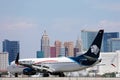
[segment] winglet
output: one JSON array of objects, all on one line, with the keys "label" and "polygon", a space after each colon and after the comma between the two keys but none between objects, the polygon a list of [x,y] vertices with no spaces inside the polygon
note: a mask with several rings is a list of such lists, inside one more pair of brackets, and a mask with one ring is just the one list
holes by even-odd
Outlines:
[{"label": "winglet", "polygon": [[16,57],[15,64],[17,64],[18,66],[19,62],[19,52]]}]

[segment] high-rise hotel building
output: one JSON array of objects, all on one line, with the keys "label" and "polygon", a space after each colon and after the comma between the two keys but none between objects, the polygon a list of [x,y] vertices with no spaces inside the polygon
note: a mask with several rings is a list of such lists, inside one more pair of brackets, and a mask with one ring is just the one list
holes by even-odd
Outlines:
[{"label": "high-rise hotel building", "polygon": [[44,32],[41,39],[41,50],[44,54],[44,57],[50,57],[50,43],[49,38],[45,30]]},{"label": "high-rise hotel building", "polygon": [[97,31],[93,31],[85,30],[81,30],[81,37],[83,46],[83,50],[86,51],[87,51],[90,46],[92,43],[97,34]]},{"label": "high-rise hotel building", "polygon": [[54,46],[51,46],[50,49],[50,57],[56,57],[56,50]]},{"label": "high-rise hotel building", "polygon": [[78,36],[78,40],[77,38],[75,48],[77,48],[79,52],[82,52],[82,43],[80,39],[79,38]]},{"label": "high-rise hotel building", "polygon": [[[119,38],[119,32],[105,32],[103,38],[103,42],[102,51],[104,52],[115,51],[113,50],[108,49],[110,48],[109,41],[111,38]],[[116,40],[118,39],[114,39],[112,40]],[[117,48],[117,43],[116,46]],[[118,42],[118,44],[119,44],[119,43]]]},{"label": "high-rise hotel building", "polygon": [[54,44],[55,46],[56,53],[56,57],[58,57],[60,54],[61,50],[62,42],[58,40],[56,40]]},{"label": "high-rise hotel building", "polygon": [[0,72],[7,72],[8,60],[8,53],[2,53],[4,52],[0,53]]},{"label": "high-rise hotel building", "polygon": [[77,56],[77,52],[78,53],[82,52],[82,43],[80,39],[79,38],[78,36],[78,40],[77,38],[74,50],[74,56]]},{"label": "high-rise hotel building", "polygon": [[64,42],[65,51],[65,55],[68,56],[72,57],[73,55],[74,57],[74,43],[72,42]]},{"label": "high-rise hotel building", "polygon": [[112,38],[108,40],[108,51],[110,52],[114,52],[118,50],[120,50],[120,38]]},{"label": "high-rise hotel building", "polygon": [[13,61],[14,61],[16,57],[19,52],[19,41],[14,41],[4,40],[3,43],[3,52],[8,52],[9,60],[9,64]]}]

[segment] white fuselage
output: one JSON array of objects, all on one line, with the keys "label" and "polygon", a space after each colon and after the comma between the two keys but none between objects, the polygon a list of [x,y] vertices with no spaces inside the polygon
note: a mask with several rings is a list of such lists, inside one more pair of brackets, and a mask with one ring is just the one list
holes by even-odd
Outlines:
[{"label": "white fuselage", "polygon": [[[68,72],[80,70],[90,67],[91,66],[84,66],[79,63],[78,63],[71,59],[67,57],[60,57],[58,58],[38,58],[24,59],[20,59],[19,61],[24,64],[24,63],[27,64],[34,64],[39,67],[40,66],[46,66],[53,70],[55,72]],[[15,64],[15,62],[14,60],[11,64],[11,65],[8,66],[8,71],[12,73],[21,73],[24,71],[22,70],[28,67],[23,67],[25,66]],[[97,63],[98,63],[97,61],[94,65]]]}]

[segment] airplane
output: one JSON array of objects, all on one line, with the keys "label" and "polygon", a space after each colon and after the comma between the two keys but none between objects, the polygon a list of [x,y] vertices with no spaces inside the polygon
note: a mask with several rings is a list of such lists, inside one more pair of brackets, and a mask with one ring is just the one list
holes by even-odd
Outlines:
[{"label": "airplane", "polygon": [[100,29],[93,42],[89,48],[88,51],[83,54],[76,57],[64,57],[48,58],[33,58],[23,59],[19,59],[19,53],[18,53],[16,58],[15,61],[11,62],[11,64],[7,67],[9,68],[7,68],[9,72],[15,75],[15,77],[18,77],[18,74],[22,74],[27,75],[29,76],[34,75],[38,73],[42,73],[43,75],[43,77],[49,77],[51,75],[58,75],[60,77],[65,77],[64,71],[65,72],[70,72],[82,70],[93,66],[101,62],[102,59],[99,59],[100,52],[102,41],[104,30]]}]

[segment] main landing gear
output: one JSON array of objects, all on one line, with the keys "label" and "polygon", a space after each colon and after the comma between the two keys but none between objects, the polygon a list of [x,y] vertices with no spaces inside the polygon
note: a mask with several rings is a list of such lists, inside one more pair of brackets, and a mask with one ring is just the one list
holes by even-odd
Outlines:
[{"label": "main landing gear", "polygon": [[61,77],[65,77],[64,73],[62,72],[53,72],[55,73],[50,73],[51,75],[55,75]]},{"label": "main landing gear", "polygon": [[59,77],[65,77],[64,73],[62,72],[60,72],[59,75]]},{"label": "main landing gear", "polygon": [[15,73],[15,77],[18,77],[18,73]]},{"label": "main landing gear", "polygon": [[49,73],[43,73],[43,77],[49,77]]}]

